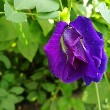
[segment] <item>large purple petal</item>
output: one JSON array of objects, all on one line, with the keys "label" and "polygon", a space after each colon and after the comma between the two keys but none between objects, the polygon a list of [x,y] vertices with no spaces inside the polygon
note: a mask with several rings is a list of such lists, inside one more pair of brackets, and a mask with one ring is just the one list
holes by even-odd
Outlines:
[{"label": "large purple petal", "polygon": [[64,70],[66,63],[66,55],[63,51],[61,46],[60,39],[63,33],[65,28],[68,26],[67,23],[61,21],[57,23],[56,28],[54,31],[54,32],[51,38],[48,42],[44,47],[44,50],[48,59],[50,69],[53,74],[57,77],[61,78],[62,76],[62,74]]},{"label": "large purple petal", "polygon": [[[70,83],[81,78],[83,73],[84,75],[86,71],[85,67],[87,66],[87,63],[81,62],[80,63],[80,68],[79,69],[75,69],[69,62],[67,62],[65,67],[66,67],[62,76],[62,80],[67,83]],[[81,60],[80,59],[80,61],[81,61]]]},{"label": "large purple petal", "polygon": [[97,63],[97,68],[100,64],[102,56],[102,50],[103,42],[102,38],[101,40],[99,36],[93,27],[92,24],[91,20],[85,17],[81,16],[79,16],[76,20],[70,23],[70,26],[76,29],[81,36],[83,37],[83,43],[85,47],[90,54],[93,59],[95,58],[95,60]]},{"label": "large purple petal", "polygon": [[101,63],[97,70],[97,77],[93,78],[88,76],[85,76],[85,75],[82,77],[83,79],[86,83],[86,85],[89,85],[92,81],[97,82],[98,82],[102,79],[104,72],[106,69],[107,65],[107,61],[108,59],[104,51],[104,48],[102,51],[102,56]]},{"label": "large purple petal", "polygon": [[63,32],[68,25],[64,22],[59,22],[58,24],[57,22],[56,28],[51,38],[45,46],[44,49],[45,52],[47,57],[48,57],[49,66],[52,73],[57,77],[63,80],[64,82],[69,83],[74,81],[80,78],[81,78],[81,74],[80,73],[82,72],[81,69],[77,71],[78,70],[75,70],[71,64],[67,61],[67,56],[62,49],[60,41],[61,35],[62,37]]},{"label": "large purple petal", "polygon": [[[81,40],[81,37],[76,31],[74,28],[69,28],[65,30],[63,38],[64,38],[64,41],[67,48],[68,59],[72,66],[76,69],[80,68],[80,62],[77,60],[79,59],[81,60],[84,62],[88,63],[87,64],[85,68],[86,72],[83,72],[85,73],[80,75],[83,75],[81,76],[86,75],[93,78],[96,77],[97,77],[97,69],[95,65],[94,61],[89,54],[83,47],[80,40]],[[80,38],[79,40],[76,39]],[[76,63],[75,60],[75,59],[76,59]],[[78,59],[77,59],[75,58],[78,58]]]}]

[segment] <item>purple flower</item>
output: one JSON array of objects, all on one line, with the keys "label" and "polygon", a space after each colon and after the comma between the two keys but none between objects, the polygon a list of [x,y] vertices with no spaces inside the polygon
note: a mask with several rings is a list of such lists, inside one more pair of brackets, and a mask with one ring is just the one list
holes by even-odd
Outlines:
[{"label": "purple flower", "polygon": [[[45,44],[44,50],[48,59],[50,70],[56,77],[61,79],[62,81],[66,83],[70,83],[81,78],[84,80],[87,85],[89,85],[92,81],[97,82],[98,82],[101,80],[107,65],[107,57],[104,51],[104,46],[103,35],[95,30],[90,19],[87,18],[82,16],[80,16],[75,20],[73,21],[68,25],[66,22],[60,21],[57,23],[56,27],[52,36],[46,45]],[[63,43],[61,43],[61,40],[63,40]]]}]

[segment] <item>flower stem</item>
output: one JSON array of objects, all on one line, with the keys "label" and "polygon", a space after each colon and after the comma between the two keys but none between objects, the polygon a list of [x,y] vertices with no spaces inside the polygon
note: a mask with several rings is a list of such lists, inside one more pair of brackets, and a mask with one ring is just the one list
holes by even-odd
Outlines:
[{"label": "flower stem", "polygon": [[63,1],[59,0],[60,6],[62,11],[63,11],[63,7],[62,2]]},{"label": "flower stem", "polygon": [[109,90],[110,92],[110,85],[106,74],[105,72],[104,76]]},{"label": "flower stem", "polygon": [[97,99],[98,110],[101,110],[100,98],[99,97],[98,84],[96,83],[95,82],[95,86]]}]

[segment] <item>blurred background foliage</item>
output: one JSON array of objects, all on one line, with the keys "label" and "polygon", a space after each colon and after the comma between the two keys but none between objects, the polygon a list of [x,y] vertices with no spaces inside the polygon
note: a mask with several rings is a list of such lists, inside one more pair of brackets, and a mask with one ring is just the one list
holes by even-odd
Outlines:
[{"label": "blurred background foliage", "polygon": [[72,1],[72,8],[70,14],[70,21],[73,21],[78,15],[82,15],[88,17],[91,19],[96,30],[101,32],[104,36],[105,46],[105,50],[109,59],[108,64],[107,70],[103,79],[99,84],[99,92],[102,110],[110,110],[110,23],[110,1],[108,0],[65,0],[6,0],[0,0],[0,110],[97,110],[97,104],[95,87],[93,82],[90,86],[86,86],[82,80],[77,81],[71,84],[66,84],[62,83],[59,79],[57,79],[50,73],[48,65],[47,59],[44,53],[43,48],[52,34],[56,23],[60,20],[69,20],[68,16],[68,12],[70,5],[70,1]]}]

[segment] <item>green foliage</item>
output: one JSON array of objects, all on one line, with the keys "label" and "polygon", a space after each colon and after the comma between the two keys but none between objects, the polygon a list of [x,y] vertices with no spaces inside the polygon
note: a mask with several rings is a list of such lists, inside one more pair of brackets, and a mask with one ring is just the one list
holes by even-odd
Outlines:
[{"label": "green foliage", "polygon": [[29,1],[25,0],[14,0],[14,6],[16,10],[29,9],[33,9],[35,6],[35,0],[27,0]]},{"label": "green foliage", "polygon": [[100,12],[103,18],[109,23],[110,23],[110,11],[106,5],[105,3],[100,3],[98,7],[99,7]]},{"label": "green foliage", "polygon": [[5,16],[6,14],[6,19],[11,21],[17,23],[25,22],[27,18],[26,14],[15,11],[8,3],[9,2],[5,2],[4,6]]},{"label": "green foliage", "polygon": [[35,109],[42,110],[97,110],[97,104],[95,88],[94,83],[89,86],[85,86],[82,80],[77,81],[70,84],[66,84],[62,83],[59,79],[55,79],[55,78],[49,71],[48,62],[43,50],[44,46],[48,41],[51,36],[57,22],[61,20],[68,22],[74,20],[78,15],[82,15],[90,18],[93,22],[93,24],[96,30],[101,32],[104,36],[105,48],[108,58],[108,65],[106,73],[108,80],[107,82],[105,76],[102,81],[98,83],[100,99],[101,103],[102,110],[110,110],[110,61],[110,24],[109,26],[110,20],[110,1],[106,0],[102,3],[103,0],[99,0],[99,3],[97,0],[91,1],[93,0],[61,0],[62,3],[60,3],[60,0],[0,0],[0,110],[18,110],[20,106],[24,110],[23,104],[27,103],[35,103],[38,107]]},{"label": "green foliage", "polygon": [[59,9],[59,3],[55,2],[55,0],[44,0],[46,1],[42,0],[36,0],[36,6],[37,12],[50,12],[55,11]]}]

